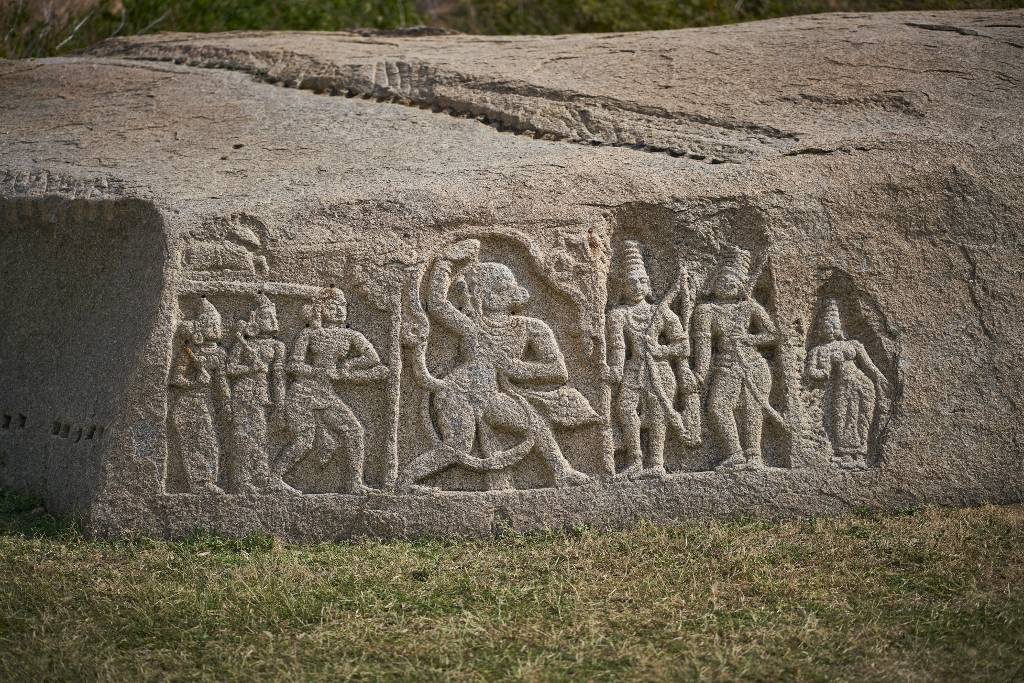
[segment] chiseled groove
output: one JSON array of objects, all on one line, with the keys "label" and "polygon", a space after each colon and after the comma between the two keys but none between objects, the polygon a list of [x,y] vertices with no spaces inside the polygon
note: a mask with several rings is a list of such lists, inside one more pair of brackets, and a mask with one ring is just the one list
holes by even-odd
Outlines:
[{"label": "chiseled groove", "polygon": [[[195,67],[242,71],[264,82],[313,91],[318,94],[341,95],[415,107],[460,118],[471,118],[501,131],[542,139],[596,146],[620,147],[714,164],[740,162],[755,156],[766,147],[795,141],[795,135],[764,126],[739,122],[715,120],[705,116],[675,113],[616,100],[550,90],[528,84],[482,83],[456,73],[442,73],[427,64],[391,60],[372,64],[336,65],[323,63],[291,52],[253,52],[208,46],[152,45],[134,45],[115,40],[100,45],[91,52],[96,55],[150,61],[163,61]],[[616,114],[672,123],[701,126],[717,132],[744,133],[749,137],[746,146],[736,141],[713,142],[720,154],[703,153],[660,141],[653,143],[613,119]],[[459,99],[435,92],[440,85],[479,91],[484,95],[513,96],[521,99],[534,98],[548,105],[561,103],[591,105],[596,112],[610,112],[612,123],[590,120],[592,111],[563,105],[554,125],[544,125],[540,116],[531,118],[528,111],[512,111],[468,98]]]}]

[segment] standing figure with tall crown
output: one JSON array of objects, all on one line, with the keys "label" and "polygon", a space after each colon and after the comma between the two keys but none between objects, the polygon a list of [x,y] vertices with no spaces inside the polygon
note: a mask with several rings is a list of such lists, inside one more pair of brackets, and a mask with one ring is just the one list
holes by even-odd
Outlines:
[{"label": "standing figure with tall crown", "polygon": [[[608,379],[619,386],[614,409],[626,451],[626,465],[619,477],[661,477],[665,475],[664,454],[667,431],[670,427],[687,447],[700,445],[700,402],[695,379],[689,367],[690,344],[685,325],[670,307],[681,289],[686,289],[686,300],[690,303],[686,271],[681,269],[679,282],[660,304],[653,304],[651,283],[639,245],[635,240],[624,243],[625,268],[623,294],[624,302],[609,313]],[[642,428],[647,432],[648,467],[644,469],[644,456],[641,438]],[[682,392],[682,412],[676,408],[677,390]],[[677,383],[673,360],[678,364],[681,382]]]},{"label": "standing figure with tall crown", "polygon": [[222,336],[222,320],[220,314],[210,301],[203,297],[200,302],[199,313],[195,320],[187,321],[180,326],[186,337],[170,374],[170,385],[177,390],[171,400],[169,411],[171,436],[178,446],[189,492],[194,493],[225,493],[218,485],[221,446],[217,427],[231,420],[230,391],[226,375],[226,353],[219,343]]},{"label": "standing figure with tall crown", "polygon": [[228,357],[227,374],[234,382],[232,388],[233,425],[235,452],[233,484],[238,491],[251,493],[266,488],[270,482],[268,442],[268,410],[275,410],[283,405],[285,393],[285,344],[275,337],[279,329],[276,305],[261,291],[256,297],[255,306],[250,315],[250,319],[240,321],[235,342]]},{"label": "standing figure with tall crown", "polygon": [[875,408],[877,400],[885,397],[888,391],[888,382],[860,342],[846,338],[837,302],[829,299],[825,309],[823,324],[826,341],[812,349],[807,360],[806,374],[810,379],[823,380],[833,379],[826,393],[828,408],[825,427],[834,449],[833,461],[840,468],[853,470],[866,469],[871,428],[875,418]]},{"label": "standing figure with tall crown", "polygon": [[748,467],[763,468],[762,433],[765,414],[784,425],[784,420],[769,403],[772,380],[771,368],[758,348],[778,344],[778,329],[766,310],[751,295],[761,268],[751,277],[751,253],[731,245],[725,249],[712,285],[711,300],[696,307],[694,315],[695,368],[698,381],[708,386],[707,403],[709,424],[725,456],[715,469],[730,469]]}]

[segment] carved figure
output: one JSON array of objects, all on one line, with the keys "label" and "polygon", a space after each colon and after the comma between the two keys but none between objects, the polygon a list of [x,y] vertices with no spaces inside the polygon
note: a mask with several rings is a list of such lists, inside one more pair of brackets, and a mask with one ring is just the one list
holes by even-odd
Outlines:
[{"label": "carved figure", "polygon": [[347,301],[341,289],[327,287],[308,310],[313,316],[310,324],[296,337],[286,369],[294,378],[285,401],[288,423],[294,439],[282,450],[273,467],[274,485],[287,491],[299,492],[284,481],[286,473],[313,449],[319,434],[320,442],[317,448],[321,464],[327,464],[338,448],[339,438],[347,456],[347,479],[343,493],[363,493],[369,490],[362,480],[365,455],[365,429],[352,411],[338,396],[335,385],[347,383],[368,383],[384,380],[389,374],[371,343],[360,333],[347,327]]},{"label": "carved figure", "polygon": [[826,393],[827,413],[826,429],[834,449],[833,461],[840,468],[853,470],[866,469],[870,434],[875,415],[876,401],[888,394],[888,382],[859,341],[846,339],[837,302],[829,299],[825,310],[823,326],[827,341],[811,350],[807,360],[806,373],[809,378],[817,380],[832,380],[830,391]]},{"label": "carved figure", "polygon": [[262,246],[260,239],[252,229],[247,226],[239,224],[232,224],[228,228],[224,237],[219,240],[205,240],[193,242],[186,247],[183,260],[185,267],[191,270],[218,273],[258,274],[266,277],[269,271],[266,257],[258,253]]},{"label": "carved figure", "polygon": [[[660,477],[665,475],[664,452],[667,430],[670,426],[687,446],[694,447],[700,444],[700,401],[696,379],[689,367],[690,344],[685,325],[670,307],[683,288],[689,311],[690,295],[685,268],[680,270],[679,280],[662,302],[653,304],[651,284],[638,242],[626,241],[624,247],[626,266],[624,293],[626,303],[613,309],[609,316],[608,368],[605,374],[619,387],[614,407],[627,455],[626,467],[619,475],[626,477]],[[647,430],[649,467],[645,470],[641,439],[642,427]],[[677,388],[681,392],[682,412],[676,409]],[[677,383],[673,360],[678,363],[681,382]]]},{"label": "carved figure", "polygon": [[222,319],[216,308],[204,296],[201,300],[199,314],[195,320],[185,322],[181,328],[187,336],[171,370],[170,385],[177,390],[172,397],[169,412],[171,432],[178,445],[189,490],[193,493],[209,492],[224,493],[218,485],[220,449],[218,433],[220,424],[231,420],[230,392],[226,375],[226,353],[218,343],[222,336]]},{"label": "carved figure", "polygon": [[[429,315],[460,339],[459,357],[453,369],[443,378],[435,378],[426,367],[426,348],[430,322],[419,306],[418,276],[414,276],[410,297],[415,322],[407,327],[403,342],[415,350],[413,373],[419,385],[433,394],[437,433],[430,418],[429,399],[424,407],[424,418],[434,439],[434,447],[420,455],[404,469],[399,483],[402,489],[422,490],[419,481],[456,464],[487,474],[487,488],[500,489],[512,487],[510,467],[537,450],[552,471],[556,486],[584,484],[591,478],[573,468],[562,453],[552,430],[552,424],[571,428],[600,420],[587,400],[576,390],[565,386],[568,376],[564,358],[551,328],[541,320],[515,313],[530,297],[507,266],[497,262],[479,262],[479,241],[464,239],[436,261],[428,288]],[[497,432],[511,433],[519,441],[505,450],[496,447]],[[461,265],[455,288],[462,306],[457,306],[449,299],[455,274]],[[483,456],[473,456],[472,449],[478,440]]]},{"label": "carved figure", "polygon": [[762,451],[762,431],[765,414],[785,428],[785,420],[769,403],[772,380],[771,369],[758,348],[778,343],[777,328],[764,308],[752,298],[752,290],[760,276],[763,260],[752,276],[750,272],[750,252],[730,246],[724,253],[712,286],[711,301],[698,305],[694,313],[695,355],[696,377],[701,384],[707,383],[708,421],[724,452],[724,458],[715,469],[764,466]]},{"label": "carved figure", "polygon": [[282,406],[285,396],[285,344],[274,337],[279,330],[276,306],[266,295],[259,292],[249,320],[239,321],[239,328],[227,362],[227,374],[233,380],[231,400],[233,411],[233,430],[236,455],[235,468],[235,487],[241,491],[253,492],[267,487],[270,482],[268,443],[268,410],[273,411]]}]

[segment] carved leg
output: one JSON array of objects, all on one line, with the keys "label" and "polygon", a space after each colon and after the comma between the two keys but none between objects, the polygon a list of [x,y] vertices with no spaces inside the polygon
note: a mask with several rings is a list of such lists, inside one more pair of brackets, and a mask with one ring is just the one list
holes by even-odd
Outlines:
[{"label": "carved leg", "polygon": [[641,419],[638,411],[640,403],[640,396],[638,391],[631,387],[624,386],[620,388],[616,404],[616,415],[626,452],[626,466],[617,476],[625,478],[633,477],[640,473],[643,467],[643,455],[641,441]]},{"label": "carved leg", "polygon": [[741,395],[739,411],[742,441],[744,447],[743,451],[748,465],[754,467],[764,467],[762,448],[764,413],[763,407],[748,388],[744,387]]},{"label": "carved leg", "polygon": [[[529,432],[529,418],[522,404],[511,396],[499,393],[491,397],[484,409],[478,428],[478,434],[484,458],[488,458],[496,453],[499,449],[493,445],[493,430],[515,433],[525,439]],[[486,472],[484,476],[487,490],[506,490],[514,488],[511,467],[500,470]]]},{"label": "carved leg", "polygon": [[451,466],[458,461],[458,452],[470,453],[475,436],[477,416],[471,404],[457,391],[444,390],[437,395],[437,426],[441,436],[442,444],[421,454],[405,467],[400,476],[398,484],[399,490],[411,490],[422,480]]},{"label": "carved leg", "polygon": [[313,445],[316,433],[316,422],[311,411],[307,410],[303,407],[291,407],[289,411],[288,417],[293,435],[293,439],[281,452],[272,467],[273,486],[291,492],[300,492],[284,482],[284,477],[291,468],[309,452]]},{"label": "carved leg", "polygon": [[323,426],[341,435],[345,445],[347,469],[345,490],[342,492],[360,494],[369,491],[363,480],[365,453],[365,431],[358,419],[347,405],[342,404],[322,413]]},{"label": "carved leg", "polygon": [[175,406],[172,419],[172,424],[177,435],[183,465],[187,479],[189,491],[193,493],[211,492],[216,493],[224,493],[217,484],[218,474],[219,445],[215,429],[211,406],[204,400],[194,397],[183,397]]},{"label": "carved leg", "polygon": [[735,413],[742,389],[742,379],[733,373],[720,371],[715,374],[709,389],[708,402],[708,423],[718,438],[724,457],[718,468],[726,469],[734,467],[745,462],[739,436]]},{"label": "carved leg", "polygon": [[235,433],[232,483],[234,490],[240,493],[254,493],[264,486],[268,468],[266,464],[267,457],[266,450],[268,441],[266,411],[262,405],[253,406],[236,403],[233,409],[234,420],[233,427]]},{"label": "carved leg", "polygon": [[564,456],[550,428],[543,425],[535,425],[537,442],[542,456],[553,472],[556,487],[560,487],[585,484],[591,481],[589,476],[575,469]]},{"label": "carved leg", "polygon": [[665,476],[664,456],[667,428],[665,411],[656,396],[651,395],[646,402],[646,408],[648,412],[648,447],[649,467],[640,474],[645,478],[660,478]]},{"label": "carved leg", "polygon": [[696,448],[702,445],[702,431],[700,394],[697,392],[683,394],[681,401],[682,407],[681,413],[684,425],[685,431],[682,436],[683,444],[689,448]]}]

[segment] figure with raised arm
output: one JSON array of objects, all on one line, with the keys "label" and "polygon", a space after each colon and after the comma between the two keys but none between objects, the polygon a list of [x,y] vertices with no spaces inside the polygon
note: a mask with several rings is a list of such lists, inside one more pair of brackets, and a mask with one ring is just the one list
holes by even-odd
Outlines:
[{"label": "figure with raised arm", "polygon": [[256,297],[255,305],[248,320],[240,320],[236,340],[228,356],[227,373],[232,380],[233,431],[236,456],[234,471],[235,487],[238,491],[252,493],[265,489],[270,485],[268,411],[275,411],[283,406],[286,384],[285,371],[286,345],[275,337],[279,329],[276,305],[261,291]]},{"label": "figure with raised arm", "polygon": [[319,462],[326,466],[340,445],[346,454],[346,478],[342,492],[356,494],[369,491],[363,480],[365,452],[365,429],[354,413],[338,394],[336,385],[350,383],[368,383],[383,381],[389,374],[388,368],[381,363],[378,353],[364,335],[347,327],[347,302],[343,291],[332,286],[324,289],[308,309],[311,314],[310,324],[297,336],[290,354],[287,369],[293,379],[285,404],[292,440],[282,451],[273,466],[274,482],[278,488],[292,492],[299,492],[283,480],[289,470],[311,451],[320,433]]},{"label": "figure with raised arm", "polygon": [[696,307],[694,314],[695,370],[698,381],[707,385],[707,420],[725,456],[715,469],[763,468],[762,436],[765,414],[785,427],[785,419],[768,403],[773,380],[770,365],[758,349],[778,344],[777,327],[765,309],[751,295],[761,268],[750,274],[751,257],[749,252],[730,245],[725,249],[712,285],[711,300]]},{"label": "figure with raised arm", "polygon": [[840,468],[852,470],[866,469],[871,428],[875,418],[876,401],[888,394],[888,382],[868,354],[862,343],[845,337],[837,301],[829,300],[825,308],[823,327],[827,341],[813,348],[807,357],[806,376],[816,380],[832,380],[827,396],[826,430],[834,449],[833,461]]},{"label": "figure with raised arm", "polygon": [[[417,312],[416,331],[408,331],[403,343],[414,348],[414,376],[422,387],[432,393],[436,425],[435,446],[420,455],[404,469],[399,485],[404,489],[425,490],[419,482],[456,464],[485,473],[488,489],[503,489],[512,487],[510,468],[531,452],[538,452],[553,474],[556,487],[587,483],[590,477],[574,469],[562,453],[551,426],[573,427],[593,423],[601,419],[577,390],[564,386],[568,378],[566,365],[554,333],[544,321],[516,313],[530,296],[505,264],[479,261],[479,241],[464,239],[436,260],[429,282],[427,303],[430,317],[460,339],[459,356],[452,370],[444,378],[435,378],[426,367],[425,351],[430,321],[422,311]],[[496,432],[512,433],[517,443],[502,451],[496,445]],[[451,302],[453,281],[457,281],[460,307]],[[415,287],[410,304],[418,308],[419,290]],[[472,455],[475,442],[481,445],[481,456]]]},{"label": "figure with raised arm", "polygon": [[[687,447],[700,445],[700,400],[696,381],[689,367],[690,344],[685,325],[671,307],[680,290],[684,289],[689,311],[689,290],[685,269],[681,269],[680,280],[660,304],[653,303],[650,280],[638,242],[626,241],[624,245],[625,269],[623,296],[626,301],[609,312],[608,377],[619,388],[613,408],[626,451],[626,465],[619,477],[661,477],[665,475],[664,452],[667,432],[670,427]],[[648,467],[644,469],[641,429],[647,432]],[[677,390],[681,395],[682,412],[676,406]],[[678,365],[681,382],[677,382],[673,362]]]},{"label": "figure with raised arm", "polygon": [[230,391],[226,375],[226,353],[219,343],[222,336],[222,320],[220,314],[210,301],[203,297],[200,302],[200,310],[196,319],[182,324],[182,330],[186,337],[171,370],[170,385],[176,389],[169,405],[171,436],[178,444],[189,493],[225,493],[218,484],[221,447],[219,435],[220,427],[231,420]]}]

